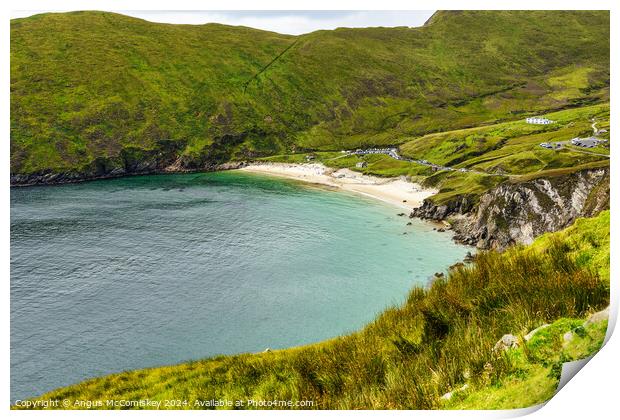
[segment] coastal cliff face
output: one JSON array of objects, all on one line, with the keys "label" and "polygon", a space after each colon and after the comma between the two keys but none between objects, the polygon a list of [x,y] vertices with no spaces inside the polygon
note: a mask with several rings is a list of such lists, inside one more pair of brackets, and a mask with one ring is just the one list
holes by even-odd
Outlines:
[{"label": "coastal cliff face", "polygon": [[81,170],[67,171],[63,172],[43,171],[27,174],[10,174],[10,186],[49,185],[64,184],[99,179],[105,179],[125,176],[170,173],[199,172],[217,171],[241,168],[248,163],[244,162],[192,161],[179,157],[167,155],[157,151],[145,151],[136,149],[136,153],[123,153],[119,157],[111,159],[107,158],[100,158]]},{"label": "coastal cliff face", "polygon": [[231,136],[223,136],[207,150],[203,150],[198,153],[186,154],[181,153],[186,146],[186,141],[166,140],[158,140],[156,148],[148,149],[132,146],[122,148],[119,152],[112,156],[101,156],[79,167],[73,169],[59,170],[46,169],[29,173],[15,173],[11,170],[10,181],[10,186],[48,185],[68,183],[125,176],[167,173],[176,173],[236,169],[247,165],[241,160],[232,162],[229,149],[232,145],[237,144],[240,140]]},{"label": "coastal cliff face", "polygon": [[515,244],[529,244],[539,235],[560,230],[568,226],[578,217],[590,217],[609,207],[609,168],[600,168],[580,171],[565,175],[539,178],[522,182],[507,182],[482,195],[477,205],[473,205],[473,198],[466,196],[460,197],[447,204],[438,206],[433,204],[431,200],[425,200],[424,205],[413,211],[411,216],[434,220],[449,220],[455,233],[454,240],[484,249],[502,249]]}]

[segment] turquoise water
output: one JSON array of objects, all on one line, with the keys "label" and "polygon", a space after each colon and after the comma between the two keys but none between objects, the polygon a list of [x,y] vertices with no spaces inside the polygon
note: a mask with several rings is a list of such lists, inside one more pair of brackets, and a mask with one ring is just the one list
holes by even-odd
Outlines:
[{"label": "turquoise water", "polygon": [[401,303],[412,286],[425,283],[432,274],[463,258],[468,249],[453,243],[449,234],[434,232],[431,225],[397,216],[400,210],[365,197],[304,186],[296,182],[237,172],[134,177],[61,186],[11,189],[11,400],[22,399],[95,376],[137,368],[176,363],[222,353],[255,352],[310,343],[359,329],[387,306]]}]

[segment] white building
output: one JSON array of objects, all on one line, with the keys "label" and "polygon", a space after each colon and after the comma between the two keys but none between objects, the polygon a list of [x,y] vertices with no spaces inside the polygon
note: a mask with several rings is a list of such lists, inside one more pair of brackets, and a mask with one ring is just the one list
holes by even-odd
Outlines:
[{"label": "white building", "polygon": [[533,124],[537,124],[546,125],[554,123],[555,121],[550,120],[546,118],[538,117],[529,117],[527,118],[526,119],[526,123]]}]

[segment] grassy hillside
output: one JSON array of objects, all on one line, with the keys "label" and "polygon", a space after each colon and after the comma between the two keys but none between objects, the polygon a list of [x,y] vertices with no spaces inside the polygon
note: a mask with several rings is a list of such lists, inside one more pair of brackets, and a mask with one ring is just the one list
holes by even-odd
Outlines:
[{"label": "grassy hillside", "polygon": [[[458,387],[452,391],[452,398],[442,402],[441,408],[446,409],[504,409],[528,407],[539,404],[553,397],[558,385],[562,364],[566,362],[583,359],[596,353],[600,349],[605,337],[608,323],[606,319],[595,323],[589,323],[581,319],[573,319],[561,318],[535,334],[527,344],[518,349],[511,349],[506,352],[506,357],[513,366],[513,371],[495,382],[478,388]],[[565,334],[571,334],[572,338],[570,341],[564,339]]]},{"label": "grassy hillside", "polygon": [[559,150],[551,150],[540,147],[540,143],[566,142],[575,137],[588,137],[592,135],[591,120],[609,122],[609,103],[545,114],[556,123],[549,125],[539,125],[527,124],[524,119],[509,122],[432,134],[406,141],[400,148],[403,156],[428,160],[434,163],[460,168],[467,168],[491,174],[520,175],[546,170],[572,166],[605,159],[605,157],[589,153],[609,154],[609,148],[599,147],[587,150],[565,145]]},{"label": "grassy hillside", "polygon": [[[308,346],[264,353],[223,356],[172,366],[132,371],[93,379],[43,395],[41,399],[67,399],[72,407],[75,400],[102,402],[108,399],[143,399],[188,401],[177,408],[197,408],[194,403],[201,400],[312,400],[315,408],[516,408],[542,402],[553,396],[562,362],[590,355],[600,347],[606,330],[606,322],[582,326],[586,315],[609,305],[609,210],[592,219],[581,219],[567,230],[542,237],[529,247],[512,248],[502,254],[491,252],[479,254],[472,264],[454,266],[446,277],[437,278],[429,288],[413,288],[403,306],[387,309],[373,322],[357,333]],[[493,350],[495,343],[508,332],[520,337],[520,347],[505,352]],[[526,343],[522,336],[545,323],[553,323]],[[567,345],[563,344],[562,337],[569,331],[576,337]],[[452,399],[446,400],[442,395],[456,390]]]},{"label": "grassy hillside", "polygon": [[295,37],[241,27],[218,25],[176,25],[152,23],[112,13],[84,12],[39,15],[11,21],[11,173],[108,170],[151,151],[153,156],[179,156],[183,167],[202,167],[205,163],[292,152],[306,149],[335,150],[367,145],[396,144],[431,133],[488,124],[552,110],[607,101],[609,96],[609,12],[584,12],[538,11],[528,12],[437,12],[423,28],[378,28],[320,31]]},{"label": "grassy hillside", "polygon": [[[403,175],[439,189],[439,193],[432,197],[433,201],[439,204],[446,202],[458,195],[477,196],[505,181],[519,182],[538,177],[563,174],[582,169],[608,166],[610,153],[609,130],[598,137],[609,141],[592,149],[584,149],[565,144],[559,149],[550,150],[540,147],[541,142],[567,142],[576,136],[587,137],[592,135],[592,121],[596,121],[598,128],[609,127],[609,103],[574,108],[545,114],[556,123],[549,125],[539,125],[527,124],[524,119],[430,134],[413,138],[404,137],[399,147],[402,157],[431,162],[435,164],[453,167],[455,171],[442,170],[435,173],[430,166],[414,162],[394,159],[385,155],[367,155],[363,156],[347,155],[340,152],[315,152],[316,161],[331,167],[347,168],[367,174],[390,177]],[[307,153],[268,156],[259,160],[278,162],[304,163]],[[357,168],[356,164],[361,161],[368,163],[366,168]],[[474,172],[459,172],[461,168]]]}]

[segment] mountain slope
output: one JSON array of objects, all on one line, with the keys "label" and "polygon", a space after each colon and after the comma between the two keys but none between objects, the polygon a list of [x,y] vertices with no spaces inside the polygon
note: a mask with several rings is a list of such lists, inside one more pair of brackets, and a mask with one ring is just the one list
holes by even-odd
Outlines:
[{"label": "mountain slope", "polygon": [[423,28],[375,28],[320,31],[296,37],[246,28],[220,25],[175,25],[152,23],[112,13],[84,12],[39,15],[11,21],[11,174],[73,172],[77,177],[161,170],[170,165],[178,169],[198,169],[224,161],[306,149],[335,150],[374,144],[398,144],[402,138],[508,119],[524,114],[608,100],[609,92],[609,12],[523,12],[437,12]]}]

